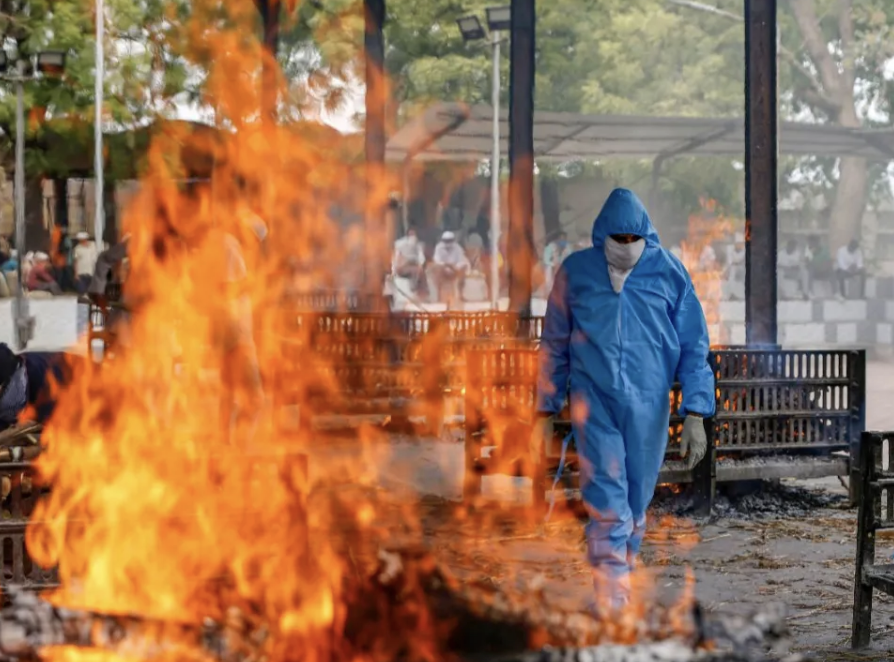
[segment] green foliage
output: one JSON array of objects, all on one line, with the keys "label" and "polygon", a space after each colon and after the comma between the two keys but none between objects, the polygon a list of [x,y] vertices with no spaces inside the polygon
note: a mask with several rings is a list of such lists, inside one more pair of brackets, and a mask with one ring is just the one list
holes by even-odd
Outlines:
[{"label": "green foliage", "polygon": [[[702,11],[663,0],[552,0],[538,2],[536,108],[570,112],[699,116],[742,116],[744,109],[744,29],[742,0],[705,0],[719,12]],[[784,118],[839,122],[842,112],[830,113],[830,97],[842,108],[858,114],[863,125],[891,125],[894,82],[884,76],[884,63],[894,57],[894,3],[889,0],[789,0],[780,4],[779,29],[783,47],[779,56],[780,109]],[[464,44],[454,20],[471,12],[483,19],[485,7],[496,3],[477,0],[388,0],[387,67],[406,117],[433,101],[448,100],[490,103],[490,60],[487,42]],[[666,164],[659,184],[664,194],[696,212],[699,194],[714,197],[729,210],[740,208],[742,173],[727,159],[677,159]],[[807,28],[795,20],[791,6],[797,2],[815,13],[821,27],[820,44],[831,53],[835,72],[853,69],[855,94],[848,98],[822,77],[822,71],[809,47]],[[835,159],[783,159],[783,187],[815,184],[825,190],[835,190]],[[889,190],[880,168],[870,168],[872,194],[885,195]],[[628,176],[649,177],[646,165],[612,164],[611,170],[626,170]],[[504,47],[501,69],[505,103],[508,74],[508,49]],[[853,21],[853,39],[847,33],[846,15]]]}]

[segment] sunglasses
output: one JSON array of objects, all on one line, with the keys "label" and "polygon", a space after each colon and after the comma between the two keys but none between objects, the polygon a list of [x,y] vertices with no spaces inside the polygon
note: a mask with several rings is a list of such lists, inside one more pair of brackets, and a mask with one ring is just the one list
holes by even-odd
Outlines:
[{"label": "sunglasses", "polygon": [[622,244],[630,244],[638,241],[641,237],[637,235],[631,234],[614,234],[610,237],[615,241]]}]

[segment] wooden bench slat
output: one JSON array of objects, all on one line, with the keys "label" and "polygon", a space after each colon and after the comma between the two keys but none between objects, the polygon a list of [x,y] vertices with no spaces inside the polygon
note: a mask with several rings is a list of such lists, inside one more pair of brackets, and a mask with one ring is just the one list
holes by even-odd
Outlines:
[{"label": "wooden bench slat", "polygon": [[894,595],[894,564],[886,564],[882,565],[875,565],[864,568],[864,581],[874,588],[890,595]]}]

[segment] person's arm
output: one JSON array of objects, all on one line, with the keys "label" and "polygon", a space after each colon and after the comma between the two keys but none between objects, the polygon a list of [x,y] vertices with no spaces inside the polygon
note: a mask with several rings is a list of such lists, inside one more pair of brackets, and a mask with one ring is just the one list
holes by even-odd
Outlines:
[{"label": "person's arm", "polygon": [[687,273],[685,280],[684,291],[677,301],[673,316],[675,330],[681,350],[676,375],[682,387],[682,403],[679,412],[681,416],[692,414],[708,417],[715,413],[715,382],[713,372],[708,362],[710,342],[705,316],[690,279]]},{"label": "person's arm", "polygon": [[104,297],[111,274],[114,265],[122,261],[127,256],[127,248],[128,242],[125,240],[107,250],[100,253],[97,259],[92,280],[88,288],[88,294],[94,297]]},{"label": "person's arm", "polygon": [[392,261],[392,270],[395,272],[399,271],[403,265],[405,261],[405,259],[401,250],[399,242],[396,242],[394,247]]},{"label": "person's arm", "polygon": [[51,283],[55,282],[53,275],[48,268],[44,267],[39,270],[38,277],[39,281],[43,283]]},{"label": "person's arm", "polygon": [[570,343],[572,328],[572,319],[569,304],[567,273],[563,265],[557,272],[552,290],[549,296],[540,345],[536,411],[542,414],[558,414],[564,406],[567,394],[570,371]]},{"label": "person's arm", "polygon": [[856,270],[861,271],[864,269],[864,264],[862,250],[858,249],[855,254],[854,258]]}]

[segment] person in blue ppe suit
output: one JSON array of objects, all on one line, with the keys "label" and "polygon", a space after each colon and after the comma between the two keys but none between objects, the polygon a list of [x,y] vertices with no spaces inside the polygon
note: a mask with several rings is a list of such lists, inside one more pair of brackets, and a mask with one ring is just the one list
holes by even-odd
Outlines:
[{"label": "person in blue ppe suit", "polygon": [[714,377],[708,363],[709,338],[704,314],[683,263],[662,247],[643,203],[628,189],[613,190],[595,221],[592,231],[593,247],[571,254],[561,265],[549,298],[541,341],[537,406],[540,440],[552,437],[552,422],[570,394],[574,438],[581,461],[581,493],[590,518],[586,530],[588,561],[593,565],[599,610],[621,609],[629,598],[629,577],[645,533],[647,507],[652,498],[666,449],[670,411],[669,392],[676,377],[682,385],[681,415],[685,416],[681,450],[691,467],[705,456],[707,444],[703,418],[714,414]]}]

